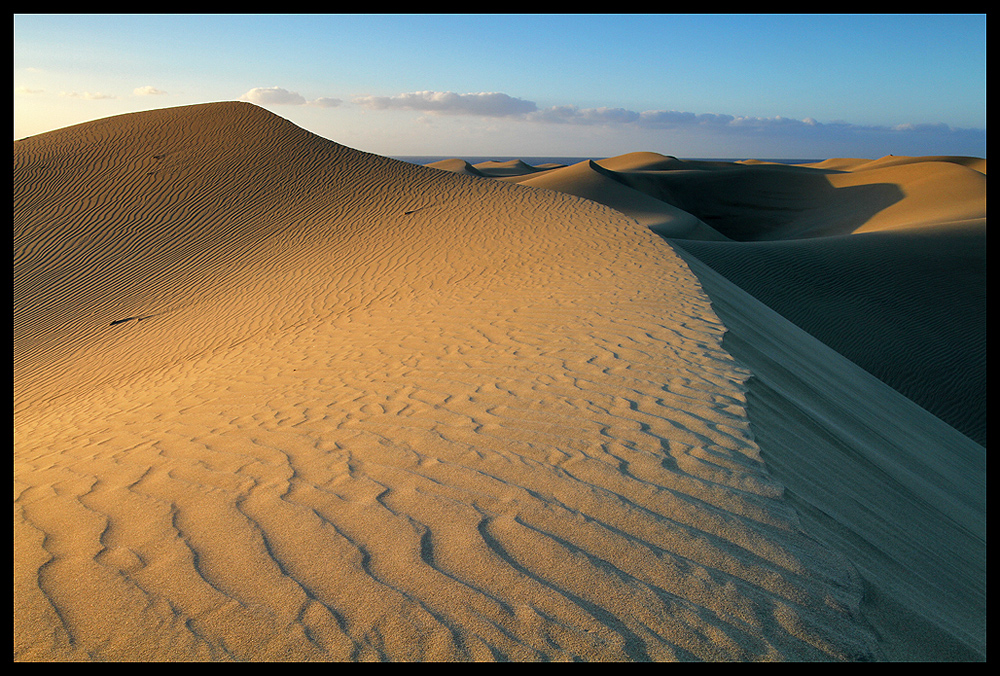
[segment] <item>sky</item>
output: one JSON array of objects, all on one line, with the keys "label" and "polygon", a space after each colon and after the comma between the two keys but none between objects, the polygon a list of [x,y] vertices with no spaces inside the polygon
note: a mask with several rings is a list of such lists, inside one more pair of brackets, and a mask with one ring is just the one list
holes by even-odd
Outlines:
[{"label": "sky", "polygon": [[784,159],[902,155],[986,155],[986,14],[879,15],[771,14],[347,14],[164,14],[15,14],[14,19],[14,140],[70,125],[129,112],[217,101],[248,100],[318,135],[359,150],[389,156],[606,157],[638,150],[683,157]]}]

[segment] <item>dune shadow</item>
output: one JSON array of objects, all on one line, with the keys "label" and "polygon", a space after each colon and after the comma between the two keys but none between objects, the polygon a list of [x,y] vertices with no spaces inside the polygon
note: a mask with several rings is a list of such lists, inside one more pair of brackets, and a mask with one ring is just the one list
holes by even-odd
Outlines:
[{"label": "dune shadow", "polygon": [[679,239],[666,239],[674,248],[692,255],[743,290],[876,377],[983,445],[986,441],[988,380],[986,374],[987,344],[985,228],[973,226],[940,232],[916,230],[861,233],[857,235],[763,242],[701,242]]},{"label": "dune shadow", "polygon": [[730,165],[729,167],[706,170],[636,171],[603,171],[610,177],[630,187],[692,214],[729,239],[737,241],[756,241],[850,234],[861,228],[876,214],[903,199],[905,195],[899,186],[889,183],[874,183],[854,186],[836,187],[827,179],[828,175],[841,172],[783,165],[752,166]]},{"label": "dune shadow", "polygon": [[[752,432],[770,473],[785,489],[784,496],[796,510],[806,531],[825,545],[851,559],[865,586],[859,610],[881,635],[880,645],[889,660],[982,661],[985,657],[985,483],[985,446],[977,449],[974,437],[964,441],[928,421],[937,414],[919,401],[927,414],[925,419],[901,399],[886,397],[880,401],[860,393],[870,387],[849,370],[812,360],[810,343],[797,341],[794,333],[774,323],[728,289],[723,275],[707,274],[700,266],[712,267],[681,246],[678,252],[696,270],[716,312],[728,329],[721,342],[725,350],[754,373],[747,382],[746,411]],[[852,331],[872,331],[862,312],[848,319],[841,315],[834,319]],[[822,373],[824,387],[808,384]],[[929,598],[935,596],[933,613],[925,613]],[[733,244],[734,249],[757,245]],[[912,355],[911,344],[901,350]],[[894,233],[878,233],[888,240]]]},{"label": "dune shadow", "polygon": [[885,182],[836,187],[826,177],[844,172],[789,166],[732,166],[721,169],[608,172],[615,179],[691,213],[732,241],[705,241],[660,235],[669,244],[697,259],[777,313],[984,447],[987,435],[986,372],[985,224],[970,223],[945,229],[908,228],[858,232],[876,214],[906,197],[900,185]]}]

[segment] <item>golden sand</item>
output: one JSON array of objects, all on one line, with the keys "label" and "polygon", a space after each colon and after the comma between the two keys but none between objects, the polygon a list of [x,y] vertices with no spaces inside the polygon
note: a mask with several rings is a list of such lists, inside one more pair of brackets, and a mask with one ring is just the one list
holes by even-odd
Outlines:
[{"label": "golden sand", "polygon": [[247,103],[233,101],[123,115],[31,137],[14,143],[14,660],[735,661],[985,660],[985,160],[970,158],[836,159],[810,166],[686,161],[638,152],[565,167],[452,160],[421,167],[345,148]]}]

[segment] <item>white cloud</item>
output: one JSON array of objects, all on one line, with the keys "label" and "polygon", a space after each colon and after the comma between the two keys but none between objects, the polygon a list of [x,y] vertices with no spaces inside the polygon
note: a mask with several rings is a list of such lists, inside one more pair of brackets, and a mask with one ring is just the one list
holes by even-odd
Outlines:
[{"label": "white cloud", "polygon": [[106,94],[98,92],[77,92],[61,92],[60,96],[71,98],[78,98],[87,100],[91,100],[114,99],[118,97],[110,94]]},{"label": "white cloud", "polygon": [[944,124],[902,124],[890,127],[853,124],[839,121],[823,123],[811,117],[797,119],[780,116],[764,117],[666,110],[634,111],[622,108],[581,108],[569,105],[559,105],[541,109],[533,102],[496,92],[460,94],[452,92],[418,91],[389,96],[366,96],[353,99],[355,104],[373,110],[409,110],[427,113],[514,119],[536,124],[581,125],[600,126],[610,130],[683,134],[687,138],[732,144],[765,142],[790,147],[826,149],[872,147],[884,149],[884,154],[958,154],[985,155],[985,129],[956,129]]},{"label": "white cloud", "polygon": [[133,95],[139,96],[156,95],[165,95],[166,92],[149,85],[146,86],[138,87],[133,90]]},{"label": "white cloud", "polygon": [[34,89],[27,87],[22,86],[20,87],[16,87],[14,91],[17,94],[28,94],[26,95],[39,94],[44,93],[44,90],[38,89]]},{"label": "white cloud", "polygon": [[515,116],[535,112],[536,103],[497,92],[466,93],[462,94],[451,92],[419,91],[390,96],[367,96],[354,98],[354,103],[363,107],[379,110],[392,109],[412,110],[439,114],[470,115],[493,117]]},{"label": "white cloud", "polygon": [[327,108],[339,106],[342,102],[340,99],[328,97],[321,97],[308,102],[308,105],[318,107]]},{"label": "white cloud", "polygon": [[308,100],[298,93],[278,87],[258,87],[250,90],[239,98],[262,106],[269,105],[313,106],[324,108],[329,108],[338,106],[343,102],[339,99],[330,97],[320,97],[312,100]]},{"label": "white cloud", "polygon": [[560,123],[571,123],[577,118],[580,109],[575,106],[563,105],[551,107],[533,112],[529,114],[528,119],[539,122]]},{"label": "white cloud", "polygon": [[611,108],[607,107],[595,108],[582,108],[562,105],[564,106],[555,106],[528,114],[527,118],[532,121],[547,123],[560,123],[594,125],[615,125],[636,123],[640,120],[640,113],[622,108]]},{"label": "white cloud", "polygon": [[660,110],[656,111],[645,111],[640,114],[640,124],[645,127],[654,128],[662,128],[667,129],[682,126],[696,124],[698,116],[693,113],[689,112],[666,110]]},{"label": "white cloud", "polygon": [[942,123],[933,124],[929,123],[921,124],[905,123],[894,126],[892,130],[905,132],[924,133],[940,133],[949,131],[949,127]]},{"label": "white cloud", "polygon": [[632,125],[646,129],[674,129],[698,127],[708,129],[741,128],[773,128],[781,126],[818,125],[812,118],[802,121],[781,117],[766,118],[745,116],[736,117],[731,115],[711,113],[698,113],[670,110],[654,110],[639,112],[621,108],[578,108],[574,106],[553,106],[527,115],[526,119],[534,122],[624,126]]},{"label": "white cloud", "polygon": [[[410,111],[438,116],[466,116],[472,118],[504,119],[532,123],[540,130],[546,125],[600,127],[609,132],[671,134],[673,139],[699,139],[707,145],[723,143],[731,147],[760,147],[765,143],[776,148],[820,149],[801,157],[826,155],[830,152],[859,153],[848,148],[872,147],[885,148],[884,154],[985,154],[985,129],[955,129],[943,124],[901,124],[893,127],[861,125],[838,121],[823,123],[811,117],[800,119],[779,116],[765,117],[667,110],[636,111],[618,107],[582,108],[570,105],[558,105],[541,109],[532,101],[497,92],[460,93],[445,91],[414,91],[388,96],[361,96],[351,99],[354,106],[377,111]],[[327,108],[341,105],[343,101],[329,96],[308,100],[298,93],[278,87],[258,87],[249,91],[240,98],[261,105],[309,106]],[[83,94],[78,96],[96,99],[99,95]],[[959,151],[947,149],[966,148]]]},{"label": "white cloud", "polygon": [[258,87],[250,90],[241,97],[242,100],[261,105],[302,105],[306,104],[306,99],[299,94],[279,87]]}]

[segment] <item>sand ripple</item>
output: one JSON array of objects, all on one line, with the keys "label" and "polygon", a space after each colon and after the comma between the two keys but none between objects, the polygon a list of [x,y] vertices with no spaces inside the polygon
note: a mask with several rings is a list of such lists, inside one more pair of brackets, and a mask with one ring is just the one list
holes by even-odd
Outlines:
[{"label": "sand ripple", "polygon": [[749,371],[722,346],[726,331],[699,281],[670,245],[619,211],[577,196],[406,164],[357,152],[309,134],[250,104],[224,103],[121,116],[15,143],[15,660],[872,660],[882,656],[877,634],[861,614],[864,585],[853,562],[806,531],[795,507],[762,458],[747,413]]}]

